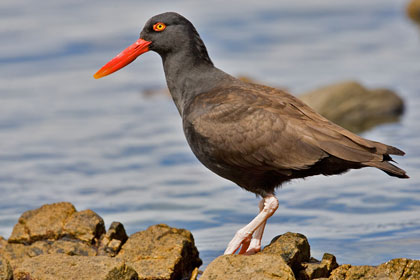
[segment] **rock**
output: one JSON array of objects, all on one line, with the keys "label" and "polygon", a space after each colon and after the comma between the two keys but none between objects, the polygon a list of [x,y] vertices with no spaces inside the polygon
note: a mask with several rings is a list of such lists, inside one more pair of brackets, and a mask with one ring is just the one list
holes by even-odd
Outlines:
[{"label": "rock", "polygon": [[406,12],[408,17],[414,22],[418,24],[420,24],[420,0],[411,0],[408,4],[406,8]]},{"label": "rock", "polygon": [[62,202],[43,206],[37,209],[27,211],[21,215],[18,222],[15,226],[8,242],[13,243],[30,244],[39,240],[57,240],[63,237],[67,237],[83,241],[89,243],[94,243],[105,231],[103,219],[93,211],[88,209],[83,211],[77,212],[73,205],[67,202]]},{"label": "rock", "polygon": [[[310,260],[310,246],[305,236],[298,233],[287,232],[274,238],[269,245],[264,248],[261,252],[251,256],[237,255],[231,255],[218,257],[208,266],[200,280],[205,279],[226,279],[226,275],[229,275],[229,279],[295,279],[295,275],[300,275],[300,271],[304,268],[301,264]],[[323,266],[328,266],[330,257],[326,255]],[[314,273],[308,270],[307,274]],[[318,263],[320,267],[322,262]]]},{"label": "rock", "polygon": [[295,278],[292,270],[286,263],[281,256],[259,253],[249,256],[245,255],[221,255],[210,263],[199,280],[243,280],[247,279],[258,280],[280,279],[285,280],[294,280]]},{"label": "rock", "polygon": [[113,222],[110,227],[106,234],[102,236],[101,242],[98,251],[98,255],[107,255],[112,257],[117,255],[122,246],[126,241],[128,237],[125,230],[123,225],[121,223],[117,222]]},{"label": "rock", "polygon": [[4,257],[8,259],[13,268],[15,267],[25,259],[45,254],[64,254],[72,256],[95,256],[97,253],[95,248],[83,242],[76,240],[64,240],[50,241],[37,241],[30,245],[18,244],[12,243],[8,243],[0,252]]},{"label": "rock", "polygon": [[7,240],[5,240],[1,235],[0,238],[0,256],[3,250],[7,245],[8,244]]},{"label": "rock", "polygon": [[36,241],[49,239],[54,240],[58,239],[62,233],[63,226],[67,220],[76,210],[72,204],[67,202],[62,202],[60,203],[48,204],[34,210],[30,210],[23,213],[16,224],[8,241],[10,243],[15,243],[30,244]]},{"label": "rock", "polygon": [[150,226],[147,230],[135,233],[131,235],[120,251],[117,256],[125,261],[137,271],[140,279],[157,279],[161,280],[168,279],[180,279],[189,277],[194,269],[202,264],[202,262],[198,255],[198,252],[194,244],[194,240],[192,235],[188,230],[172,228],[163,224]]},{"label": "rock", "polygon": [[116,258],[104,257],[89,257],[48,254],[46,255],[42,255],[32,258],[26,259],[14,270],[14,279],[19,280],[36,279],[49,280],[64,279],[69,280],[73,279],[76,280],[80,279],[89,280],[134,280],[138,279],[138,276],[134,269],[126,265],[124,261]]},{"label": "rock", "polygon": [[6,258],[5,258],[0,255],[0,280],[12,280],[13,278],[13,272],[11,267],[9,263]]},{"label": "rock", "polygon": [[[0,237],[0,255],[14,271],[15,279],[139,279],[136,271],[141,272],[141,279],[178,279],[189,277],[194,269],[201,265],[192,235],[188,230],[177,229],[164,225],[151,226],[148,230],[136,233],[128,238],[123,225],[114,221],[106,234],[103,219],[90,209],[78,212],[71,203],[62,202],[43,206],[37,209],[28,211],[23,214],[14,228],[9,242]],[[7,268],[6,263],[2,262],[1,269]],[[101,269],[101,273],[95,276],[97,269]],[[126,262],[132,264],[131,268],[125,265]],[[103,270],[104,265],[109,268]],[[118,253],[119,258],[115,257]]]},{"label": "rock", "polygon": [[268,246],[265,247],[262,251],[262,253],[267,254],[277,255],[281,256],[286,263],[291,267],[296,274],[302,269],[301,262],[308,262],[310,258],[310,247],[307,239],[303,234],[295,233],[288,232],[278,236],[273,239]]},{"label": "rock", "polygon": [[64,240],[58,240],[52,243],[47,253],[50,254],[65,254],[71,256],[94,256],[97,254],[96,249],[94,246],[90,246],[87,244],[83,242],[81,242],[77,240],[68,240],[62,239]]},{"label": "rock", "polygon": [[317,279],[322,278],[327,278],[331,275],[332,270],[338,267],[335,256],[331,254],[325,253],[323,256],[321,263],[315,259],[313,259],[309,262],[302,264],[303,269],[299,271],[298,277],[297,278],[301,280]]},{"label": "rock", "polygon": [[369,90],[358,83],[353,81],[342,82],[317,89],[299,96],[300,99],[310,106],[316,111],[328,119],[354,132],[359,132],[365,130],[382,123],[393,122],[397,121],[399,116],[403,113],[404,109],[403,101],[395,92],[385,89],[379,89]]},{"label": "rock", "polygon": [[413,260],[402,258],[398,259],[394,259],[388,262],[382,264],[378,266],[360,266],[342,265],[333,271],[329,279],[332,280],[349,280],[368,279],[373,280],[378,279],[393,279],[397,280],[400,279],[409,280],[413,280],[420,279],[420,260]]},{"label": "rock", "polygon": [[65,224],[63,228],[63,235],[66,235],[72,238],[87,242],[92,244],[97,242],[100,236],[105,233],[105,228],[103,219],[91,209],[86,210],[74,213],[69,217]]},{"label": "rock", "polygon": [[125,243],[128,238],[128,237],[124,228],[123,224],[122,224],[118,222],[113,222],[110,227],[107,233],[107,235],[111,240],[114,239],[119,240],[123,243]]}]

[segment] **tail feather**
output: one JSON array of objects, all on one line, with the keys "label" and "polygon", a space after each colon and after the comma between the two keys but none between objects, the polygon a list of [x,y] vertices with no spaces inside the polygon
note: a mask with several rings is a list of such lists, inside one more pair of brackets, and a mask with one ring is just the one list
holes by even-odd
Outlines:
[{"label": "tail feather", "polygon": [[409,176],[407,175],[405,170],[401,169],[396,166],[392,164],[387,161],[372,161],[370,162],[364,162],[363,164],[367,166],[375,167],[380,169],[389,175],[392,176],[400,178],[409,178]]},{"label": "tail feather", "polygon": [[390,154],[402,156],[405,155],[405,152],[395,147],[391,146],[388,145],[387,148],[387,154]]}]

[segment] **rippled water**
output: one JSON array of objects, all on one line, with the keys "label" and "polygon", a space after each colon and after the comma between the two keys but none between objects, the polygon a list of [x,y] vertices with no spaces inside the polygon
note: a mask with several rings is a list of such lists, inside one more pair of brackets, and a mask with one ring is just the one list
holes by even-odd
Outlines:
[{"label": "rippled water", "polygon": [[178,11],[194,23],[208,47],[209,53],[217,66],[234,75],[244,74],[270,85],[286,87],[296,94],[326,84],[346,79],[355,79],[370,87],[387,87],[397,90],[406,101],[406,112],[400,123],[384,125],[367,132],[363,136],[397,146],[406,151],[407,156],[397,159],[410,176],[410,180],[398,180],[374,169],[364,169],[333,177],[315,177],[290,183],[278,191],[280,206],[278,211],[269,221],[263,242],[267,244],[274,236],[287,231],[301,232],[309,238],[314,256],[320,258],[323,252],[335,253],[340,263],[375,264],[397,257],[420,258],[420,125],[420,31],[404,17],[404,1],[387,0],[355,1],[242,1],[240,5],[224,1],[209,1],[204,4],[197,1],[56,1],[48,0],[40,2],[1,0],[0,7],[0,234],[7,238],[21,213],[47,203],[70,200],[79,210],[91,208],[103,217],[107,225],[116,220],[123,222],[129,234],[154,224],[163,223],[192,230],[205,264],[221,253],[236,230],[251,220],[257,211],[258,198],[209,172],[195,159],[185,141],[179,116],[171,100],[163,95],[151,97],[142,94],[146,89],[164,87],[165,83],[160,58],[154,53],[145,54],[133,64],[116,74],[100,80],[94,80],[91,75],[118,52],[136,40],[144,23],[150,16],[165,11]]}]

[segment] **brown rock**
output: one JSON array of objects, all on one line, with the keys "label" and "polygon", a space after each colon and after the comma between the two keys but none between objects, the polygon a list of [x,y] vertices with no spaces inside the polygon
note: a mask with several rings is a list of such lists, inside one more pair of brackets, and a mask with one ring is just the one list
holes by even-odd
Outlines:
[{"label": "brown rock", "polygon": [[59,240],[54,242],[50,241],[37,241],[30,245],[19,244],[13,243],[8,243],[3,249],[0,253],[7,259],[8,259],[13,268],[15,267],[25,259],[45,254],[64,254],[72,256],[78,255],[81,256],[96,256],[96,249],[83,242],[76,240]]},{"label": "brown rock", "polygon": [[48,204],[34,210],[30,210],[23,213],[16,224],[8,241],[10,243],[21,243],[30,244],[39,240],[48,240],[46,239],[57,240],[62,233],[62,228],[66,221],[76,210],[72,204],[67,202],[62,202],[60,203]]},{"label": "brown rock", "polygon": [[131,235],[117,256],[123,259],[138,272],[139,279],[182,279],[190,276],[195,267],[200,266],[202,262],[198,256],[198,252],[194,244],[194,240],[192,235],[188,230],[172,228],[166,225],[161,224],[149,227],[147,230],[135,233]]},{"label": "brown rock", "polygon": [[304,263],[302,264],[303,268],[299,273],[298,275],[298,279],[303,280],[316,279],[323,278],[327,278],[331,275],[332,270],[338,267],[335,256],[331,254],[325,253],[321,262],[314,259],[313,258],[310,262]]},{"label": "brown rock", "polygon": [[119,240],[122,242],[120,243],[125,243],[128,238],[127,234],[122,223],[113,221],[106,234],[110,239],[110,240],[114,239]]},{"label": "brown rock", "polygon": [[296,274],[302,269],[301,262],[308,262],[310,258],[310,247],[307,239],[303,234],[295,233],[288,232],[278,236],[273,239],[268,246],[265,247],[261,252],[265,254],[270,254],[277,255],[281,256],[286,263],[291,267]]},{"label": "brown rock", "polygon": [[0,237],[0,255],[2,255],[4,250],[8,243],[7,240],[5,240],[1,235]]},{"label": "brown rock", "polygon": [[13,278],[13,272],[11,267],[9,263],[5,258],[0,255],[0,280],[12,280]]},{"label": "brown rock", "polygon": [[294,280],[295,278],[293,272],[290,267],[286,264],[281,256],[259,253],[250,256],[244,255],[222,255],[211,262],[206,269],[200,279],[201,280],[227,280],[225,279],[234,280],[267,280],[271,279]]},{"label": "brown rock", "polygon": [[35,279],[44,280],[58,280],[56,279],[77,280],[81,279],[88,280],[134,280],[138,279],[138,276],[134,269],[126,265],[124,261],[116,258],[104,257],[94,257],[72,256],[50,254],[48,255],[42,255],[32,258],[24,260],[14,271],[14,280],[21,280]]},{"label": "brown rock", "polygon": [[416,280],[420,279],[420,260],[413,260],[402,258],[400,259],[394,259],[388,262],[382,264],[376,267],[374,266],[362,266],[340,265],[337,269],[333,270],[329,279],[334,280],[348,280],[369,279],[374,280],[378,279],[412,280]]},{"label": "brown rock", "polygon": [[406,10],[406,12],[409,18],[414,22],[418,24],[420,24],[420,0],[411,0],[408,4]]},{"label": "brown rock", "polygon": [[103,235],[101,239],[100,245],[98,251],[98,255],[101,255],[116,256],[124,243],[125,243],[128,238],[128,237],[125,230],[123,225],[121,223],[117,222],[113,222],[110,227],[106,234]]},{"label": "brown rock", "polygon": [[98,240],[101,235],[105,233],[105,228],[103,219],[97,214],[93,210],[88,209],[83,211],[77,212],[72,214],[65,224],[63,228],[63,234],[75,239],[78,239],[92,244],[96,243],[95,240]]},{"label": "brown rock", "polygon": [[83,242],[76,240],[58,240],[54,242],[53,242],[48,250],[49,255],[50,254],[65,254],[71,256],[93,256],[97,255],[97,253],[95,247],[89,245]]},{"label": "brown rock", "polygon": [[342,82],[317,89],[299,96],[299,98],[310,106],[316,111],[328,119],[352,131],[357,132],[365,130],[382,123],[393,122],[397,121],[404,109],[403,100],[395,93],[387,89],[380,89],[368,90],[360,84],[353,81]]}]

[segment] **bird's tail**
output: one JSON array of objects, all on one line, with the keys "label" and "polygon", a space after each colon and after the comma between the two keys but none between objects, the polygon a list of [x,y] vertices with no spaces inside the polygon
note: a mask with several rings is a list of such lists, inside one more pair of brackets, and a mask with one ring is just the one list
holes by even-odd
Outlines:
[{"label": "bird's tail", "polygon": [[406,171],[396,166],[388,161],[392,161],[392,159],[388,154],[384,154],[384,161],[378,161],[364,162],[363,164],[367,166],[375,167],[380,169],[389,175],[394,177],[403,178],[409,178],[409,177],[406,173]]}]

